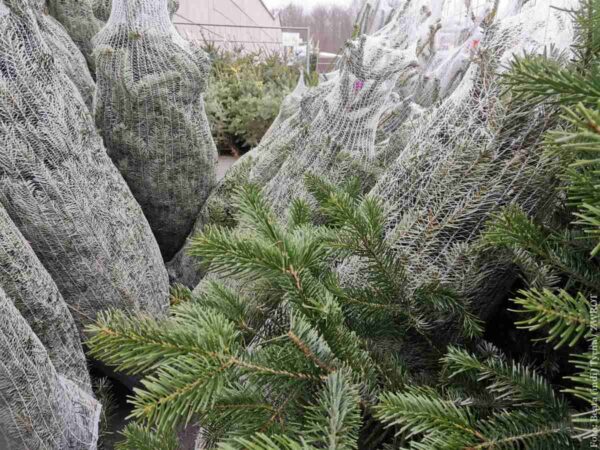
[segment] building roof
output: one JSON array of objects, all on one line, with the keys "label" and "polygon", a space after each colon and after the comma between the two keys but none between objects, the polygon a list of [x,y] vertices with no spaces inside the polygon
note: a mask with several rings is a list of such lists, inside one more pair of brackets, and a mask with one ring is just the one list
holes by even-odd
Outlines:
[{"label": "building roof", "polygon": [[264,8],[269,14],[273,19],[273,20],[277,20],[277,18],[272,12],[266,5],[263,0],[259,0],[262,5]]}]

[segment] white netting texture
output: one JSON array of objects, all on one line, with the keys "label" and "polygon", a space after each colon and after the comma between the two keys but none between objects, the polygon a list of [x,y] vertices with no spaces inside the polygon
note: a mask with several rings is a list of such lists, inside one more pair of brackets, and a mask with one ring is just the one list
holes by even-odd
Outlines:
[{"label": "white netting texture", "polygon": [[184,40],[171,23],[166,0],[114,0],[109,21],[94,40],[97,70],[97,97],[96,120],[106,142],[108,153],[125,178],[148,219],[165,259],[169,259],[183,244],[192,227],[200,208],[216,182],[216,151],[204,109],[203,93],[209,76],[210,62],[205,52]]},{"label": "white netting texture", "polygon": [[[94,16],[93,0],[46,0],[49,12],[53,16],[61,23],[68,32],[74,42],[79,48],[85,57],[90,68],[93,70],[94,64],[92,53],[92,39],[99,31],[103,23]],[[34,0],[39,2],[42,0]]]},{"label": "white netting texture", "polygon": [[[503,71],[514,54],[539,53],[552,43],[556,57],[567,50],[573,37],[568,14],[550,8],[549,3],[539,2],[535,5],[528,4],[520,9],[498,7],[482,26],[477,39],[477,56],[467,67],[452,95],[417,119],[402,126],[389,144],[391,153],[400,155],[370,193],[384,199],[387,207],[388,227],[387,239],[407,261],[414,290],[434,280],[451,286],[468,297],[493,304],[488,295],[482,295],[482,289],[492,295],[498,284],[505,282],[506,266],[489,255],[480,255],[475,244],[490,216],[507,204],[517,204],[531,214],[538,213],[549,199],[556,172],[556,160],[544,156],[541,146],[544,132],[554,124],[549,120],[552,107],[524,108],[502,96],[503,89],[498,74]],[[342,273],[360,278],[360,265],[349,264],[341,269]],[[481,312],[488,305],[476,305]]]},{"label": "white netting texture", "polygon": [[110,16],[111,11],[112,7],[112,0],[93,0],[93,11],[96,18],[103,22],[107,22]]},{"label": "white netting texture", "polygon": [[302,70],[299,74],[298,82],[294,90],[285,97],[281,105],[277,116],[267,131],[261,139],[266,141],[273,131],[278,129],[280,125],[295,114],[299,109],[301,100],[308,90],[304,77],[304,71]]},{"label": "white netting texture", "polygon": [[[57,373],[44,347],[4,291],[0,287],[0,315],[3,319],[0,323],[0,448],[14,450],[71,450],[96,449],[100,406],[91,395],[81,390],[78,386]],[[0,16],[3,7],[0,3]]]},{"label": "white netting texture", "polygon": [[158,247],[146,219],[127,186],[107,155],[90,114],[77,89],[57,65],[43,41],[31,9],[20,0],[0,0],[4,13],[0,15],[0,141],[3,147],[0,157],[0,201],[15,224],[27,240],[44,266],[52,276],[79,325],[93,321],[97,312],[111,307],[160,315],[166,306],[168,294],[168,280]]},{"label": "white netting texture", "polygon": [[67,306],[56,285],[35,254],[30,246],[16,227],[0,204],[0,286],[15,305],[44,346],[52,363],[59,374],[75,382],[85,391],[91,393],[91,385],[86,362],[76,326]]},{"label": "white netting texture", "polygon": [[[376,130],[390,94],[396,83],[414,76],[417,65],[416,59],[403,43],[407,41],[406,17],[399,15],[388,26],[371,36],[364,35],[348,43],[343,53],[337,74],[314,89],[308,90],[300,100],[293,98],[303,91],[302,85],[285,100],[283,114],[290,117],[284,120],[278,120],[256,148],[242,158],[229,173],[209,198],[195,225],[193,233],[200,231],[207,220],[221,222],[228,220],[231,189],[247,180],[264,186],[276,210],[281,213],[289,204],[290,197],[305,196],[304,174],[313,171],[320,173],[334,170],[342,176],[344,172],[360,173],[363,169],[360,162],[374,156]],[[190,286],[199,280],[193,259],[186,256],[185,246],[169,265],[173,278]]]},{"label": "white netting texture", "polygon": [[45,0],[36,0],[31,2],[31,6],[35,13],[40,31],[45,42],[49,48],[58,65],[62,68],[77,87],[90,111],[92,111],[92,107],[95,88],[95,84],[83,55],[79,49],[74,43],[67,32],[59,22],[53,17],[47,14]]},{"label": "white netting texture", "polygon": [[[512,56],[526,51],[537,52],[554,43],[558,49],[567,49],[572,39],[568,14],[552,9],[550,1],[527,2],[524,6],[519,0],[464,2],[456,0],[404,2],[384,28],[368,37],[362,37],[348,44],[337,70],[324,83],[307,91],[302,98],[298,111],[268,134],[258,146],[237,163],[209,198],[197,221],[195,233],[207,222],[232,222],[230,196],[233,187],[248,180],[263,186],[279,214],[284,217],[292,197],[305,196],[304,178],[307,173],[323,176],[331,182],[358,175],[367,191],[379,179],[373,193],[383,197],[391,216],[390,239],[401,248],[399,224],[408,224],[411,216],[417,221],[430,217],[441,224],[450,219],[450,225],[428,239],[426,225],[412,228],[411,245],[416,249],[422,241],[436,258],[455,257],[454,243],[469,242],[479,234],[482,225],[491,214],[507,203],[518,203],[533,211],[544,195],[552,174],[551,161],[540,160],[537,142],[548,125],[544,108],[531,112],[521,111],[500,96],[499,74]],[[194,285],[200,275],[192,260],[182,250],[169,265],[171,275],[185,284]],[[415,268],[429,263],[417,250]],[[403,66],[393,61],[389,54],[402,54]],[[421,199],[419,203],[406,200],[414,197]]]},{"label": "white netting texture", "polygon": [[[112,7],[112,0],[93,0],[93,8],[94,14],[97,18],[103,22],[107,22],[110,16]],[[179,9],[180,4],[180,0],[168,0],[168,6],[169,12],[171,16]]]}]

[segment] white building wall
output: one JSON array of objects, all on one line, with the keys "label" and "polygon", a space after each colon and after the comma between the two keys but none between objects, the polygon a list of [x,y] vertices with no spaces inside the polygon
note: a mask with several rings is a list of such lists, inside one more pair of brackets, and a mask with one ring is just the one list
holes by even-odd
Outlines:
[{"label": "white building wall", "polygon": [[[174,18],[177,28],[182,35],[190,40],[207,41],[228,49],[243,47],[244,51],[252,52],[260,50],[270,52],[281,50],[281,30],[252,28],[249,27],[280,27],[279,18],[272,15],[261,0],[181,0],[179,9]],[[233,25],[237,27],[226,27],[217,25]],[[201,24],[203,26],[193,25],[190,23]]]}]

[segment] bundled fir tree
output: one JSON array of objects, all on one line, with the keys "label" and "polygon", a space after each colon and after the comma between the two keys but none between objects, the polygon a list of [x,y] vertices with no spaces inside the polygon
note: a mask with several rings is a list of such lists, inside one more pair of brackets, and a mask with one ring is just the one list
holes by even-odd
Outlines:
[{"label": "bundled fir tree", "polygon": [[[47,350],[15,305],[19,299],[9,298],[0,286],[0,313],[2,318],[0,328],[0,448],[15,450],[44,449],[53,450],[68,450],[95,449],[98,435],[98,419],[102,406],[74,380],[65,377],[64,365],[57,367],[53,364],[57,355],[51,348],[52,356]],[[4,5],[0,2],[0,12]]]},{"label": "bundled fir tree", "polygon": [[[439,341],[435,325],[453,320],[458,323],[464,337],[478,336],[481,327],[464,302],[444,286],[433,283],[416,293],[406,291],[401,262],[384,242],[382,203],[375,199],[357,197],[358,182],[336,188],[313,178],[307,184],[321,206],[319,216],[324,225],[311,225],[310,205],[299,199],[292,204],[292,220],[285,226],[278,222],[256,186],[242,189],[237,203],[239,230],[209,227],[192,241],[192,251],[210,264],[211,271],[228,278],[227,284],[214,281],[205,283],[202,290],[193,294],[178,288],[170,318],[164,321],[142,318],[129,318],[119,312],[108,313],[89,329],[91,354],[122,371],[143,375],[143,388],[136,391],[133,415],[140,423],[127,428],[125,448],[154,448],[152,442],[165,442],[178,425],[194,420],[203,427],[202,440],[208,447],[220,442],[224,448],[358,448],[377,448],[382,441],[393,438],[372,417],[372,407],[381,390],[399,388],[407,382],[401,353],[417,340],[428,348],[422,367],[434,367],[446,344]],[[359,256],[366,261],[365,286],[359,289],[341,286],[331,262]],[[417,378],[427,372],[414,371]]]},{"label": "bundled fir tree", "polygon": [[62,24],[85,57],[92,72],[95,70],[94,59],[92,55],[92,38],[100,31],[102,24],[94,15],[92,0],[46,0],[48,7],[49,13],[54,17]]},{"label": "bundled fir tree", "polygon": [[59,374],[78,384],[80,388],[88,393],[92,393],[92,388],[85,357],[75,322],[66,303],[53,280],[37,257],[30,245],[16,227],[4,209],[0,204],[0,287],[26,321],[45,348],[54,367]]},{"label": "bundled fir tree", "polygon": [[[245,449],[371,449],[382,448],[445,449],[552,449],[587,448],[597,437],[595,381],[598,372],[595,299],[598,292],[598,161],[593,153],[599,143],[598,86],[598,0],[588,0],[576,15],[580,38],[573,67],[565,69],[542,57],[517,59],[507,83],[525,108],[543,102],[563,104],[565,113],[561,130],[548,136],[549,158],[565,159],[570,206],[578,211],[574,224],[536,223],[513,206],[495,219],[481,244],[512,255],[531,287],[515,300],[525,318],[519,326],[543,334],[557,347],[573,346],[575,373],[558,387],[526,364],[509,360],[499,349],[478,339],[481,329],[464,298],[442,282],[415,285],[409,259],[419,255],[399,252],[399,245],[385,239],[389,219],[376,196],[360,197],[360,183],[347,183],[341,189],[311,177],[306,184],[319,209],[315,214],[304,200],[289,202],[289,224],[279,222],[256,187],[245,188],[232,208],[237,229],[208,226],[191,243],[192,254],[207,263],[214,276],[193,292],[175,289],[171,317],[163,321],[128,317],[120,312],[106,314],[90,329],[92,354],[121,370],[145,377],[133,400],[135,423],[126,429],[123,449],[178,448],[173,431],[190,420],[203,426],[198,448]],[[359,258],[361,284],[346,285],[334,268]]]},{"label": "bundled fir tree", "polygon": [[141,309],[154,314],[162,314],[167,306],[168,294],[168,280],[157,243],[139,205],[109,157],[81,95],[69,78],[40,31],[40,10],[31,8],[31,3],[20,0],[0,0],[0,202],[11,220],[31,246],[40,262],[52,277],[78,325],[94,321],[96,312],[112,306],[130,311]]},{"label": "bundled fir tree", "polygon": [[110,18],[106,25],[94,38],[94,45],[97,69],[97,95],[95,113],[96,123],[104,139],[108,154],[125,179],[148,220],[164,257],[167,261],[181,248],[194,223],[196,216],[216,181],[216,150],[205,114],[203,97],[210,71],[210,60],[204,51],[181,37],[170,20],[169,7],[174,3],[167,0],[114,0]]},{"label": "bundled fir tree", "polygon": [[[451,347],[443,361],[445,367],[442,387],[437,389],[411,388],[396,394],[383,394],[376,414],[380,419],[393,425],[411,442],[410,449],[506,448],[559,449],[594,447],[598,438],[598,388],[597,379],[600,363],[597,351],[600,340],[597,331],[600,324],[596,303],[600,288],[599,246],[600,226],[600,160],[597,156],[600,146],[600,59],[600,1],[586,0],[574,14],[579,38],[574,50],[575,60],[570,68],[564,70],[547,58],[516,58],[506,83],[523,102],[536,104],[543,101],[563,105],[563,127],[547,135],[548,154],[560,159],[565,167],[566,204],[555,213],[558,218],[541,223],[530,218],[520,209],[508,208],[493,221],[485,237],[487,245],[508,251],[521,270],[528,289],[522,290],[514,301],[516,312],[523,315],[517,326],[545,336],[545,341],[556,349],[572,347],[572,375],[561,381],[562,393],[534,369],[508,360],[494,348],[488,347],[473,352]],[[566,214],[576,220],[560,220]]]},{"label": "bundled fir tree", "polygon": [[85,58],[68,33],[58,21],[47,13],[47,6],[45,0],[33,0],[29,2],[36,17],[38,26],[45,42],[51,50],[53,56],[61,67],[76,86],[86,104],[91,112],[93,101],[95,88],[95,84],[86,62]]}]

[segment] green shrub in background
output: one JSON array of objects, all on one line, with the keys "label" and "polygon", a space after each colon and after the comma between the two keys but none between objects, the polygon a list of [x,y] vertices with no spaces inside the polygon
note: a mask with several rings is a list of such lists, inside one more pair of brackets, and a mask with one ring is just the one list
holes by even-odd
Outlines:
[{"label": "green shrub in background", "polygon": [[206,108],[214,139],[220,153],[243,153],[257,145],[277,115],[284,97],[293,89],[297,82],[299,73],[297,67],[289,66],[277,55],[266,56],[259,53],[243,54],[238,51],[226,52],[210,48],[208,50],[213,60],[213,69],[208,91],[205,96]]}]

